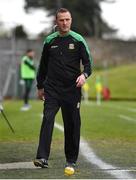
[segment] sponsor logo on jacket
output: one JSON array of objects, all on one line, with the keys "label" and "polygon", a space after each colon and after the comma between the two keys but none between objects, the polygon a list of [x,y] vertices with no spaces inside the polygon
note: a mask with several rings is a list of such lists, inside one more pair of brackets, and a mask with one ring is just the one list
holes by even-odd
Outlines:
[{"label": "sponsor logo on jacket", "polygon": [[73,43],[69,44],[69,49],[75,49],[75,47]]}]

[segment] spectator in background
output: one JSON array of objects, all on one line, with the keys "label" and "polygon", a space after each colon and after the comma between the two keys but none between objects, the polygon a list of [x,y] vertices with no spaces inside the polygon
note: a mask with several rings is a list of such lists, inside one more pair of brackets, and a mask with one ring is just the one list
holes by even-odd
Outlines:
[{"label": "spectator in background", "polygon": [[89,101],[89,90],[90,88],[88,83],[86,82],[82,87],[83,96],[85,104],[86,103],[90,102]]},{"label": "spectator in background", "polygon": [[110,98],[110,89],[108,87],[104,86],[102,91],[102,95],[104,100],[109,100]]},{"label": "spectator in background", "polygon": [[97,75],[95,84],[96,92],[96,101],[97,105],[101,105],[101,97],[102,99],[101,95],[102,97],[102,92],[103,86],[102,85],[101,78],[102,77],[98,76]]},{"label": "spectator in background", "polygon": [[26,111],[30,109],[29,101],[29,97],[33,81],[35,78],[35,68],[33,59],[35,55],[35,53],[32,49],[28,49],[26,53],[22,58],[21,63],[21,78],[24,82],[25,87],[24,98],[23,96],[24,100],[24,104],[22,108],[21,109],[22,111]]}]

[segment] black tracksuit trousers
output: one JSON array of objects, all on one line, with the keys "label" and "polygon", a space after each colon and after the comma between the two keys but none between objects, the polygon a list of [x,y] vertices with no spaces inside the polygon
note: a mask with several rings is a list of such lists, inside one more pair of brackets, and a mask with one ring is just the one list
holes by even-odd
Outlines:
[{"label": "black tracksuit trousers", "polygon": [[24,79],[25,83],[25,87],[24,98],[24,104],[28,104],[29,101],[29,97],[32,86],[32,84],[34,80],[32,79]]},{"label": "black tracksuit trousers", "polygon": [[40,133],[39,144],[37,154],[37,158],[44,158],[48,160],[50,152],[51,141],[52,139],[52,134],[54,125],[54,121],[56,113],[58,112],[59,108],[61,108],[62,115],[64,124],[64,136],[65,146],[64,144],[66,160],[68,162],[72,162],[76,163],[78,156],[79,151],[80,133],[80,123],[81,125],[80,116],[80,107],[81,93],[81,89],[79,88],[74,88],[73,90],[66,93],[67,92],[58,92],[52,89],[47,88],[45,91],[45,98],[43,116],[43,120]]}]

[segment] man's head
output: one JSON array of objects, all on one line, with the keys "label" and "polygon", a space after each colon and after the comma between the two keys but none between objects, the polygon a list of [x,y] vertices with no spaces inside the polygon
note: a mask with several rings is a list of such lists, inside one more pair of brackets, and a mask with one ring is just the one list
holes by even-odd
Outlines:
[{"label": "man's head", "polygon": [[30,49],[29,48],[26,52],[26,55],[32,59],[34,58],[35,54],[34,50]]},{"label": "man's head", "polygon": [[68,33],[71,27],[72,19],[70,11],[64,8],[60,8],[56,13],[56,23],[58,27],[58,29],[61,35],[62,34],[63,35],[67,33],[67,31]]}]

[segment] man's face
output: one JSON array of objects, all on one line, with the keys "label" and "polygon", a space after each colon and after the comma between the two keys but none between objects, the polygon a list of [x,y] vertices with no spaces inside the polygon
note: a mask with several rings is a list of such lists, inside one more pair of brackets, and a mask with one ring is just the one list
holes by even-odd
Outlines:
[{"label": "man's face", "polygon": [[35,55],[35,52],[33,51],[29,51],[31,52],[27,53],[28,57],[29,57],[33,59]]},{"label": "man's face", "polygon": [[58,27],[59,31],[61,34],[65,34],[66,33],[70,30],[72,21],[71,14],[68,12],[64,12],[62,13],[58,13],[56,21],[56,23]]}]

